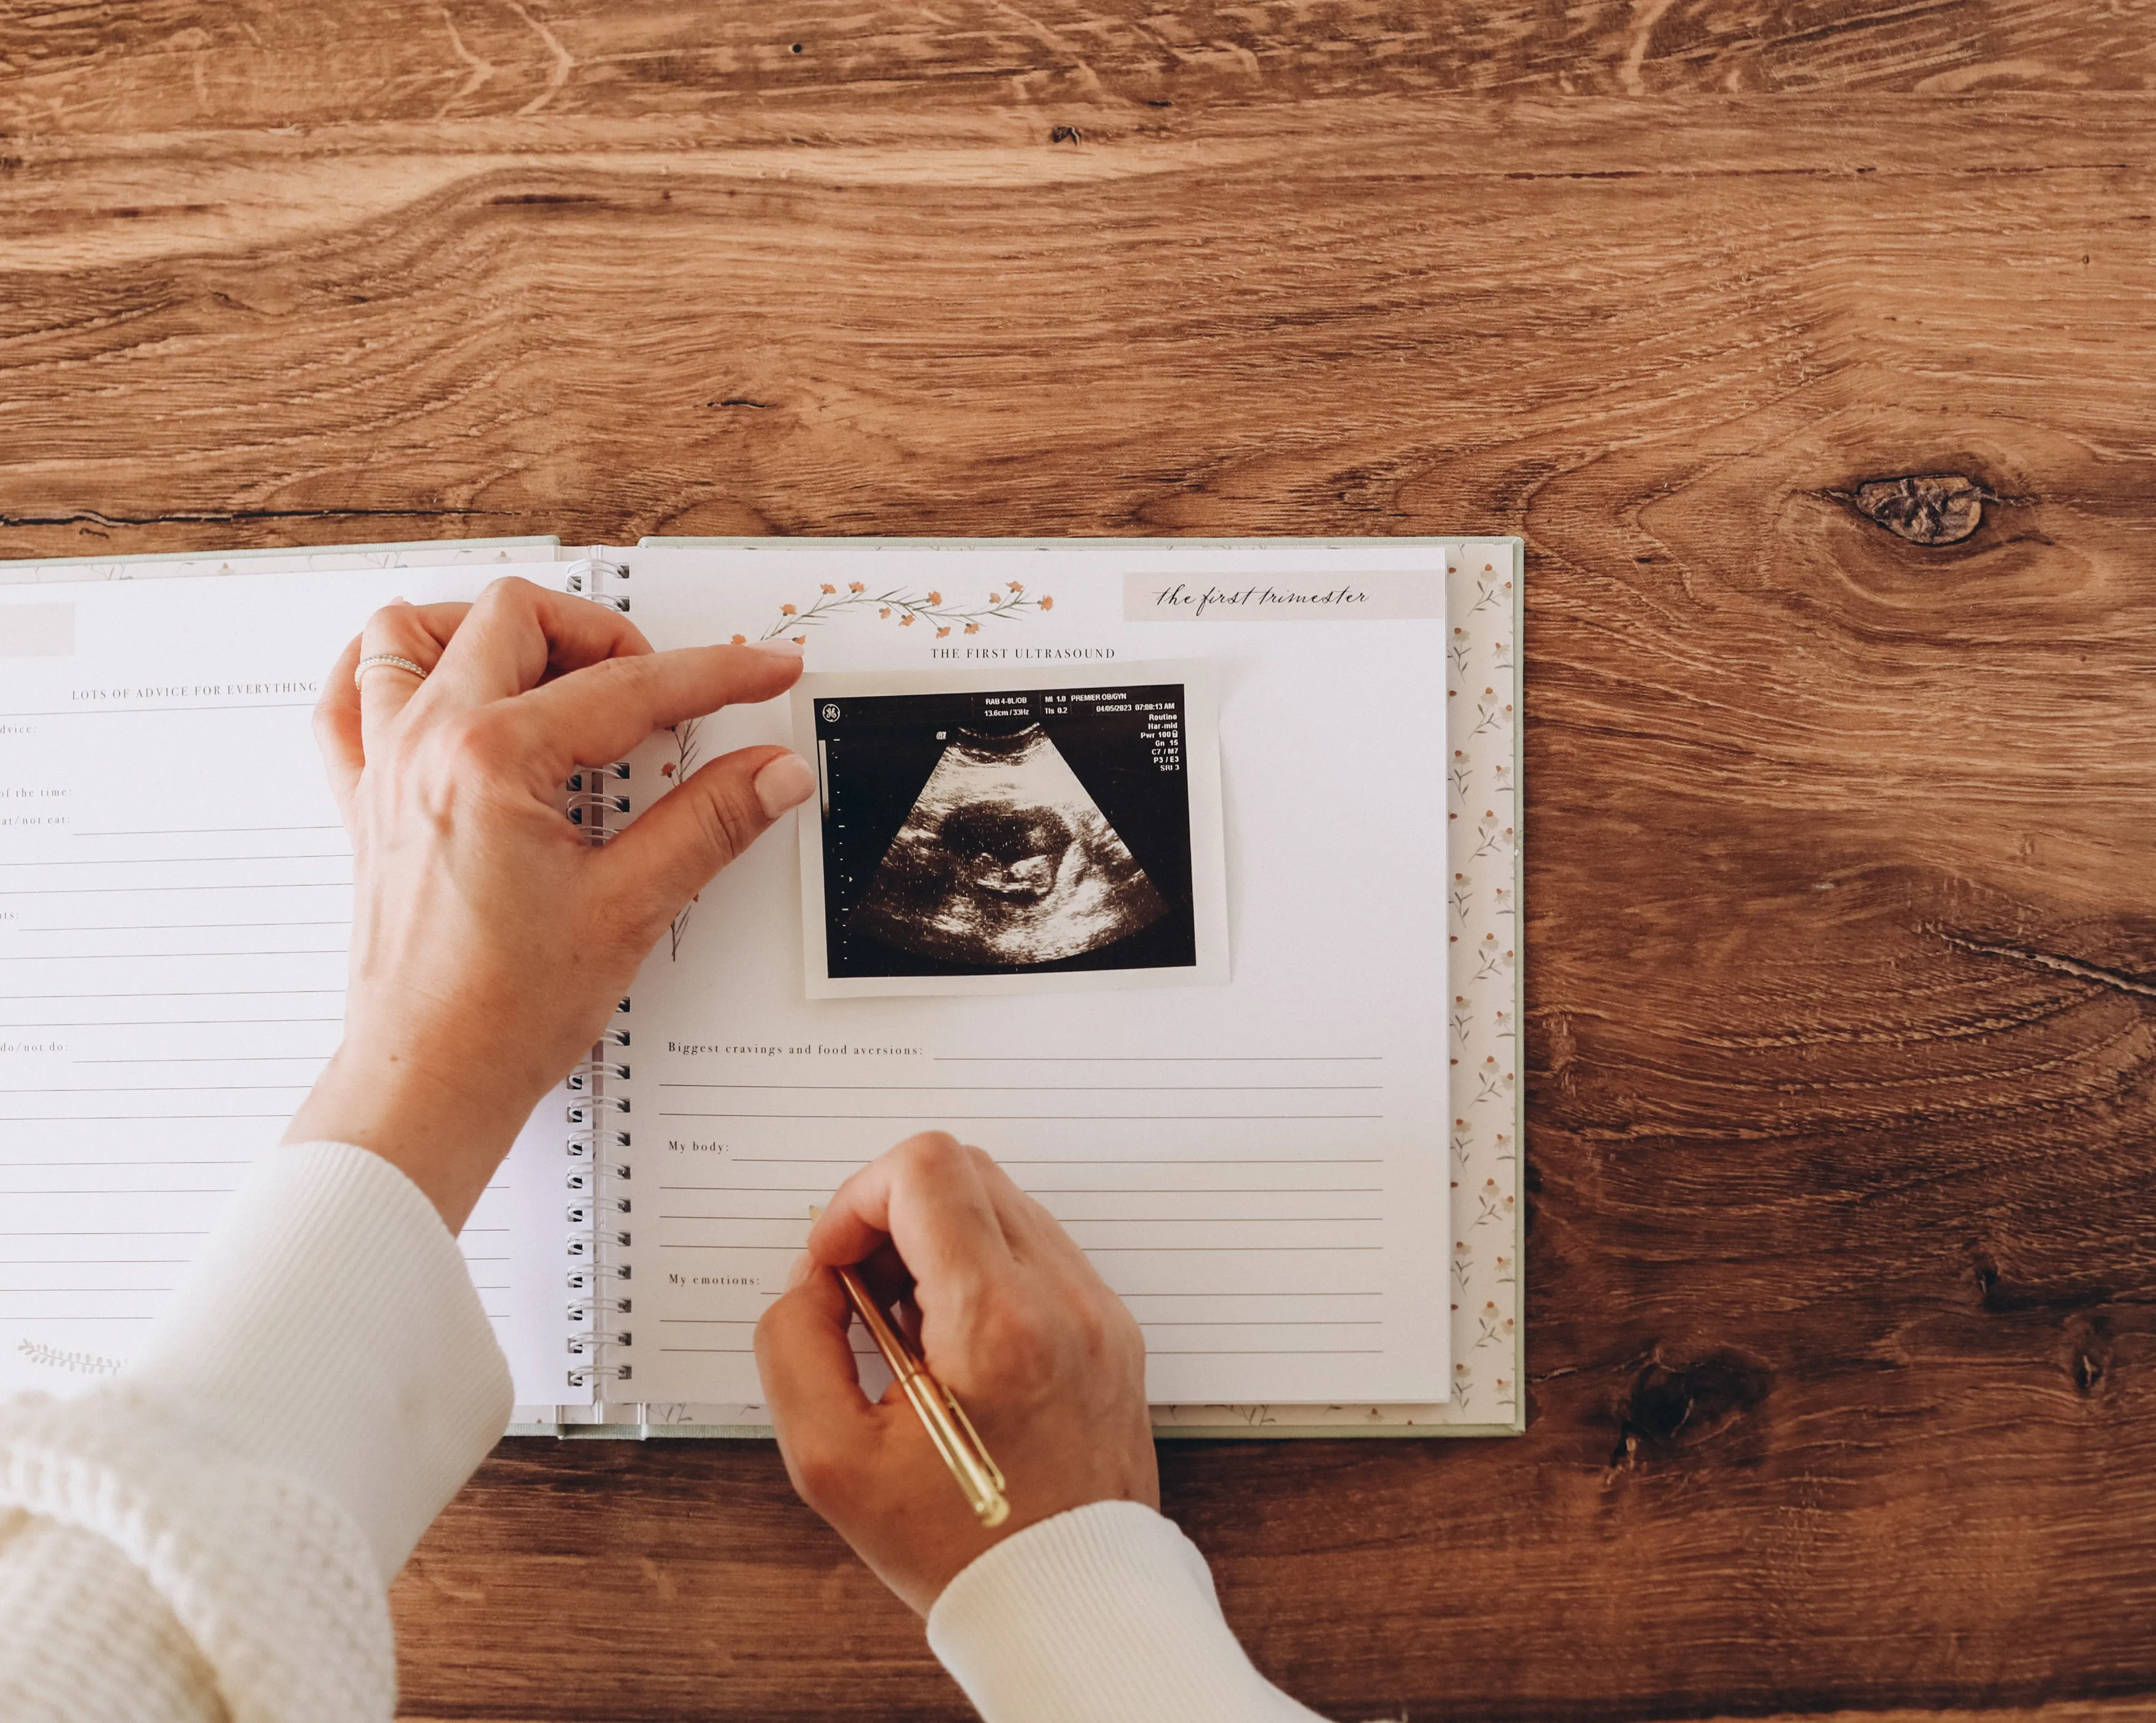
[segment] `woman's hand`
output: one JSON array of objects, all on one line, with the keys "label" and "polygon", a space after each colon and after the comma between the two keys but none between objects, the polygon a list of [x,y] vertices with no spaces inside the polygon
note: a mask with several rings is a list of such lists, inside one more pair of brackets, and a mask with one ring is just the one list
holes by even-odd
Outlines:
[{"label": "woman's hand", "polygon": [[[847,1180],[813,1228],[788,1291],[767,1310],[756,1332],[757,1362],[783,1457],[797,1490],[905,1602],[925,1616],[948,1581],[995,1541],[1055,1514],[1107,1499],[1158,1505],[1158,1474],[1144,1387],[1144,1344],[1137,1323],[1058,1223],[983,1151],[935,1132],[909,1140]],[[959,1400],[1007,1479],[1011,1517],[993,1532],[978,1524],[900,1387],[871,1403],[860,1388],[848,1337],[850,1305],[829,1267],[858,1263],[878,1294],[896,1300],[930,1370]]]},{"label": "woman's hand", "polygon": [[[472,604],[392,605],[377,613],[333,668],[316,716],[317,735],[355,850],[354,914],[344,1042],[286,1132],[287,1141],[336,1139],[372,1150],[407,1172],[457,1229],[536,1105],[596,1043],[642,959],[690,896],[814,787],[810,768],[785,749],[747,747],[707,763],[603,849],[593,847],[557,805],[562,783],[575,769],[619,760],[655,731],[735,703],[765,701],[788,689],[801,669],[795,648],[714,647],[656,654],[624,616],[590,602],[504,578]],[[424,681],[395,667],[371,669],[356,690],[352,674],[361,657],[385,652],[407,657],[431,672]]]}]

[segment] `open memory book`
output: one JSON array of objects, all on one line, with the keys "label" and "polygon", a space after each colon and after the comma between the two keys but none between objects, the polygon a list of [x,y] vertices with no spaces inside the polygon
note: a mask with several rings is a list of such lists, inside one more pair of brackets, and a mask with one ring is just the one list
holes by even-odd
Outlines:
[{"label": "open memory book", "polygon": [[[0,1391],[85,1386],[122,1368],[252,1161],[270,1151],[341,1034],[352,856],[314,749],[310,715],[336,655],[382,603],[465,599],[510,575],[625,611],[655,648],[796,638],[807,669],[789,698],[717,713],[582,767],[560,787],[562,818],[594,845],[617,835],[705,763],[745,743],[785,743],[815,766],[819,792],[687,904],[621,1000],[605,1038],[534,1113],[460,1238],[518,1385],[518,1433],[632,1436],[765,1434],[752,1338],[822,1202],[854,1170],[910,1134],[941,1127],[988,1150],[1066,1227],[1144,1326],[1156,1423],[1163,1434],[1505,1433],[1521,1428],[1519,541],[1516,540],[655,540],[616,549],[532,539],[0,566]],[[857,1329],[865,1384],[887,1381]]]}]

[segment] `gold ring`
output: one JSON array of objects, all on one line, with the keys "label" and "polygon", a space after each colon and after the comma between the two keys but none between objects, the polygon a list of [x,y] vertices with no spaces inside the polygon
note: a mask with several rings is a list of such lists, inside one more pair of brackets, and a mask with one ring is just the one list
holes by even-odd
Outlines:
[{"label": "gold ring", "polygon": [[403,670],[423,680],[430,674],[416,662],[401,655],[391,654],[377,654],[362,658],[355,667],[353,676],[355,688],[358,688],[365,674],[371,669],[387,667]]}]

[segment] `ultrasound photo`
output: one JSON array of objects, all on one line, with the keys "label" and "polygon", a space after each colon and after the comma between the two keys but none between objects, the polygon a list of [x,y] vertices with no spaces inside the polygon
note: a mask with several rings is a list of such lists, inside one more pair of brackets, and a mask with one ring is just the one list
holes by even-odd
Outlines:
[{"label": "ultrasound photo", "polygon": [[[822,790],[814,845],[804,831],[804,881],[821,939],[810,938],[811,992],[1038,991],[1060,977],[1091,977],[1083,985],[1147,984],[1201,977],[1201,926],[1209,938],[1219,915],[1217,790],[1209,709],[1203,713],[1207,771],[1194,807],[1190,681],[1056,682],[1044,675],[1023,686],[1006,674],[972,687],[956,673],[916,692],[886,691],[928,677],[819,675],[805,679],[799,699],[809,718]],[[1194,845],[1194,811],[1210,820],[1204,841]]]}]

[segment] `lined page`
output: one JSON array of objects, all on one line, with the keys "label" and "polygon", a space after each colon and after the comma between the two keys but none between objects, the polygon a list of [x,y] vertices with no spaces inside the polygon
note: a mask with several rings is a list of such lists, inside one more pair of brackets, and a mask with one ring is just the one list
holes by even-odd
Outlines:
[{"label": "lined page", "polygon": [[[254,1157],[273,1145],[340,1038],[351,901],[352,855],[311,739],[311,718],[323,672],[369,612],[389,598],[470,596],[482,572],[400,571],[0,588],[0,1387],[67,1388],[110,1375],[127,1359]],[[484,1303],[512,1353],[538,1354],[560,1328],[516,1264],[517,1165],[510,1163],[462,1236]],[[562,1399],[551,1354],[523,1372],[547,1376],[545,1399]]]},{"label": "lined page", "polygon": [[[968,997],[806,999],[792,834],[766,839],[714,884],[636,984],[636,1392],[659,1403],[756,1403],[752,1334],[806,1237],[808,1207],[899,1139],[937,1127],[987,1149],[1063,1223],[1146,1330],[1149,1397],[1159,1403],[1442,1400],[1450,1372],[1441,621],[1128,623],[1123,577],[1150,547],[1111,551],[912,552],[816,546],[637,553],[638,618],[660,645],[762,630],[767,618],[863,587],[985,592],[1017,577],[1055,604],[998,632],[905,634],[874,613],[807,632],[811,669],[927,669],[978,651],[1132,663],[1205,655],[1219,666],[1232,979],[1224,986]],[[744,741],[792,740],[777,711],[732,714],[698,732],[702,758]],[[1414,551],[1376,546],[1370,566],[1412,572]],[[636,760],[644,784],[667,764],[663,746]]]},{"label": "lined page", "polygon": [[[704,1290],[682,1305],[727,1304],[738,1314],[662,1315],[654,1345],[661,1358],[744,1359],[774,1264],[782,1269],[803,1245],[804,1210],[889,1143],[933,1127],[994,1147],[1006,1171],[1064,1224],[1143,1324],[1158,1380],[1204,1397],[1226,1392],[1242,1358],[1269,1360],[1269,1382],[1324,1376],[1348,1360],[1383,1357],[1386,1172],[1383,1055],[916,1055],[906,1064],[929,1067],[913,1083],[896,1083],[870,1059],[809,1054],[725,1062],[729,1077],[660,1079],[656,1137],[667,1149],[655,1187],[655,1256],[666,1288]],[[747,1264],[756,1298],[722,1298]],[[664,1068],[720,1062],[675,1054]]]}]

